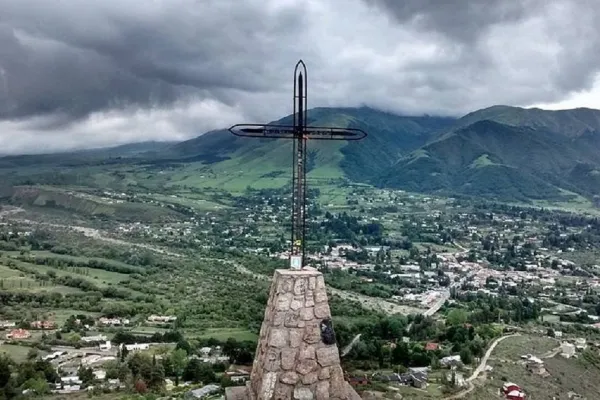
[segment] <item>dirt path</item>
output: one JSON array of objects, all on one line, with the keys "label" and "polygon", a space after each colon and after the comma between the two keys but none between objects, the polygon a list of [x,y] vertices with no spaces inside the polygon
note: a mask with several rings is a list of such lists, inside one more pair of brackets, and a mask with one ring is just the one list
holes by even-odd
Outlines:
[{"label": "dirt path", "polygon": [[474,380],[485,370],[488,360],[496,346],[502,341],[506,339],[511,337],[520,336],[520,334],[511,334],[496,339],[490,346],[479,364],[475,369],[471,375],[465,380],[468,384],[468,388],[460,392],[448,397],[445,397],[444,400],[450,400],[459,399],[465,396],[476,388],[472,381]]}]

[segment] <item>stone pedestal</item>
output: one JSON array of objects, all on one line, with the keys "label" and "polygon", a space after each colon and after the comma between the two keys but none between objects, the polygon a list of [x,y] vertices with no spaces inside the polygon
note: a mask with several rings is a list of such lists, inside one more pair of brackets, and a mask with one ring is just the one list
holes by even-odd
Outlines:
[{"label": "stone pedestal", "polygon": [[323,322],[331,318],[323,276],[317,270],[276,270],[272,284],[258,343],[250,380],[245,388],[227,388],[226,400],[312,400],[335,399],[342,400],[361,399],[345,380],[340,363],[338,348],[335,343],[328,344],[322,333]]}]

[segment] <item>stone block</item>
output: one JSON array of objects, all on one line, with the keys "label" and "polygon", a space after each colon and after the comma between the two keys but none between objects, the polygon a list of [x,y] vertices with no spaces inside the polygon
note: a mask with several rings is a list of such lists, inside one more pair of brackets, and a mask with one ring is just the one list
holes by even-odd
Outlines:
[{"label": "stone block", "polygon": [[316,289],[316,277],[312,276],[308,278],[308,286],[309,290],[313,290]]},{"label": "stone block", "polygon": [[304,296],[307,289],[308,283],[307,285],[307,280],[303,278],[297,278],[294,283],[294,289],[293,291],[294,295],[299,296]]},{"label": "stone block", "polygon": [[307,385],[311,385],[316,382],[317,382],[318,378],[318,376],[317,372],[311,372],[302,376],[301,380],[303,384]]},{"label": "stone block", "polygon": [[289,329],[289,331],[290,347],[295,348],[300,347],[303,341],[304,331],[304,329]]},{"label": "stone block", "polygon": [[305,344],[300,348],[299,360],[310,359],[315,359],[316,355],[315,350],[315,345]]},{"label": "stone block", "polygon": [[305,342],[309,344],[315,344],[321,341],[321,332],[319,327],[317,326],[309,326],[305,328],[304,341]]},{"label": "stone block", "polygon": [[323,382],[319,382],[316,386],[316,400],[326,400],[330,398],[329,392],[329,388],[330,386],[328,381],[321,381]]},{"label": "stone block", "polygon": [[304,305],[307,307],[312,307],[315,305],[314,296],[314,291],[313,291],[310,290],[306,292],[305,301]]},{"label": "stone block", "polygon": [[302,375],[305,375],[316,370],[318,367],[317,361],[309,359],[304,359],[306,360],[301,360],[297,363],[296,367],[296,371]]},{"label": "stone block", "polygon": [[314,396],[310,388],[306,387],[296,387],[294,390],[293,394],[294,396],[294,400],[313,400]]},{"label": "stone block", "polygon": [[293,389],[293,385],[285,384],[280,382],[275,387],[273,400],[284,399],[291,399],[292,397]]},{"label": "stone block", "polygon": [[316,289],[325,289],[325,285],[324,278],[322,274],[320,274],[320,275],[316,277]]},{"label": "stone block", "polygon": [[282,349],[281,354],[281,365],[282,369],[287,370],[293,370],[296,363],[296,357],[298,353],[298,350],[293,348],[285,348],[287,349]]},{"label": "stone block", "polygon": [[282,348],[288,346],[288,334],[289,334],[288,330],[280,328],[272,328],[271,331],[269,341],[269,346],[277,348]]},{"label": "stone block", "polygon": [[324,303],[328,301],[327,296],[325,289],[323,288],[324,289],[319,289],[315,291],[315,303],[318,304]]},{"label": "stone block", "polygon": [[294,385],[298,382],[299,378],[298,374],[295,372],[290,371],[283,373],[280,378],[280,381],[286,384],[290,385]]},{"label": "stone block", "polygon": [[300,312],[301,311],[298,310],[294,311],[290,311],[286,313],[284,325],[287,328],[294,328],[298,327],[298,323],[301,319],[300,316]]},{"label": "stone block", "polygon": [[322,367],[319,373],[319,380],[326,380],[330,378],[330,367]]},{"label": "stone block", "polygon": [[274,393],[275,385],[277,382],[277,373],[273,372],[268,372],[263,376],[262,384],[260,390],[260,394],[257,396],[261,399],[271,399]]},{"label": "stone block", "polygon": [[316,354],[318,363],[322,367],[327,367],[335,365],[340,364],[339,353],[336,345],[329,347],[324,347],[317,349]]},{"label": "stone block", "polygon": [[292,293],[287,293],[280,295],[277,299],[276,311],[287,311],[290,309],[290,305],[293,298],[293,297]]},{"label": "stone block", "polygon": [[321,319],[330,317],[330,309],[327,303],[325,303],[327,302],[316,305],[314,308],[314,313],[315,317]]},{"label": "stone block", "polygon": [[330,388],[330,397],[343,397],[339,395],[347,392],[346,387],[346,383],[348,383],[344,380],[343,373],[341,367],[337,367],[331,371],[331,375],[329,380]]},{"label": "stone block", "polygon": [[266,352],[264,359],[263,357],[264,362],[262,366],[264,370],[274,372],[278,371],[280,368],[280,349],[270,348]]},{"label": "stone block", "polygon": [[272,326],[278,327],[281,326],[284,322],[285,321],[286,311],[276,311],[273,313]]},{"label": "stone block", "polygon": [[308,321],[314,319],[315,315],[314,308],[312,307],[305,307],[300,310],[300,319],[304,321]]},{"label": "stone block", "polygon": [[296,297],[291,301],[290,308],[290,309],[295,311],[301,309],[303,306],[304,308],[304,298],[302,297]]}]

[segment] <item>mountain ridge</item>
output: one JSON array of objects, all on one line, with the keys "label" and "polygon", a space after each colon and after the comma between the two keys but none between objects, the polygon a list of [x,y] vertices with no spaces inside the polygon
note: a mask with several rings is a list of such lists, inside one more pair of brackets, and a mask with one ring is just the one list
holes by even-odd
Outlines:
[{"label": "mountain ridge", "polygon": [[[423,116],[403,116],[366,107],[354,108],[315,108],[308,110],[309,126],[337,126],[364,129],[369,135],[361,142],[311,141],[308,145],[309,180],[331,182],[342,179],[379,186],[423,192],[478,196],[510,201],[529,201],[537,199],[562,199],[568,191],[588,197],[600,196],[600,110],[585,108],[554,111],[498,105],[471,112],[460,118]],[[0,158],[0,167],[15,167],[56,162],[61,165],[74,166],[87,164],[87,156],[100,165],[126,163],[166,165],[175,170],[185,164],[192,164],[198,173],[216,178],[217,184],[227,183],[238,187],[288,184],[292,157],[290,140],[238,138],[221,128],[178,143],[149,144],[144,152],[144,146],[126,145],[117,150],[106,149],[65,154]],[[186,173],[180,184],[195,184],[194,176]],[[270,123],[291,124],[292,114]]]}]

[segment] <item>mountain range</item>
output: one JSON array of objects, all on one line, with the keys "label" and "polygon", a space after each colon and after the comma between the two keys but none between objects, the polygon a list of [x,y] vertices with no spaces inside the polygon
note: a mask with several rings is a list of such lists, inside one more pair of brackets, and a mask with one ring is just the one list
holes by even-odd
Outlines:
[{"label": "mountain range", "polygon": [[[384,187],[439,194],[477,196],[506,201],[528,201],[536,199],[564,200],[576,194],[589,198],[600,195],[600,110],[583,108],[554,111],[503,106],[495,106],[470,113],[461,118],[425,116],[401,116],[368,108],[315,108],[308,111],[309,126],[338,126],[363,129],[369,136],[360,142],[342,142],[308,141],[309,181],[343,179]],[[188,141],[176,143],[146,143],[102,150],[72,153],[61,157],[62,162],[73,166],[91,159],[104,163],[192,163],[200,165],[207,176],[236,178],[241,184],[260,185],[267,181],[276,181],[283,185],[289,181],[291,162],[291,142],[287,140],[261,139],[250,140],[233,136],[226,129],[208,132]],[[50,155],[0,158],[0,167],[49,162],[57,158]],[[272,123],[290,124],[292,115]]]}]

